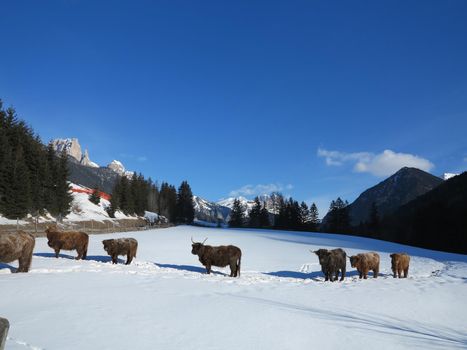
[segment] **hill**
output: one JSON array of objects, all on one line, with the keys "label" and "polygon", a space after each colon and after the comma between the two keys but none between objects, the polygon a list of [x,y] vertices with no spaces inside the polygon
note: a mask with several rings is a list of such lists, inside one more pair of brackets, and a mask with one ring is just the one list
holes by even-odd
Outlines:
[{"label": "hill", "polygon": [[397,209],[393,214],[386,217],[382,224],[382,231],[379,238],[427,248],[467,254],[467,171],[460,175],[452,177],[437,187]]},{"label": "hill", "polygon": [[[374,202],[381,218],[393,212],[401,206],[433,189],[442,183],[442,179],[421,170],[414,168],[404,167],[385,180],[374,186],[366,190],[353,202],[348,207],[351,225],[355,226],[368,220],[371,208]],[[323,222],[328,221],[325,215]]]}]

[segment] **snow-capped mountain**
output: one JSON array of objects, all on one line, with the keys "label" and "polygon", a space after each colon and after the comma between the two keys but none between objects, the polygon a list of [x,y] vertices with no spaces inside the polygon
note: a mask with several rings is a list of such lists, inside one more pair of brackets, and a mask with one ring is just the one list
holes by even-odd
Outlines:
[{"label": "snow-capped mountain", "polygon": [[127,171],[121,162],[117,160],[113,160],[112,162],[107,165],[107,169],[108,168],[112,170],[121,176],[133,177],[134,172],[130,171]]},{"label": "snow-capped mountain", "polygon": [[[87,167],[96,168],[102,168],[96,163],[91,161],[89,155],[88,151],[86,148],[83,154],[82,148],[77,138],[67,138],[65,139],[56,139],[52,141],[52,145],[57,153],[61,153],[65,150],[67,154],[79,164]],[[131,177],[134,172],[126,170],[124,166],[119,160],[114,160],[106,166],[108,168],[116,173],[121,176]]]},{"label": "snow-capped mountain", "polygon": [[217,204],[219,203],[210,202],[202,198],[197,196],[193,196],[193,200],[195,212],[195,220],[213,223],[227,223],[229,219],[229,216],[231,209],[227,207]]},{"label": "snow-capped mountain", "polygon": [[87,149],[83,152],[80,144],[77,138],[69,138],[65,139],[56,139],[52,141],[52,144],[57,153],[60,153],[64,151],[71,157],[75,159],[78,163],[85,166],[96,168],[100,166],[94,162],[90,161],[89,155]]},{"label": "snow-capped mountain", "polygon": [[[225,199],[223,199],[217,202],[218,205],[232,209],[235,199],[239,199],[241,203],[246,212],[247,216],[255,204],[255,200],[250,200],[244,197],[240,196],[241,197],[232,197]],[[266,194],[258,196],[261,203],[266,205],[267,210],[271,213],[277,213],[278,210],[277,205],[277,198],[275,194],[269,195]]]}]

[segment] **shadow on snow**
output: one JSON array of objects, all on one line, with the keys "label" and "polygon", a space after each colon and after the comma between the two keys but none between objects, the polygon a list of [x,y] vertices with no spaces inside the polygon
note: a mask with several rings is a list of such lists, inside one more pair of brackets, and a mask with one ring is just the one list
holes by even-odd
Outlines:
[{"label": "shadow on snow", "polygon": [[[157,266],[161,268],[169,268],[178,270],[182,271],[195,272],[203,274],[206,274],[206,269],[203,267],[188,265],[165,264],[159,263],[153,263]],[[221,275],[226,276],[228,275],[222,272],[211,270],[211,273],[217,275]]]}]

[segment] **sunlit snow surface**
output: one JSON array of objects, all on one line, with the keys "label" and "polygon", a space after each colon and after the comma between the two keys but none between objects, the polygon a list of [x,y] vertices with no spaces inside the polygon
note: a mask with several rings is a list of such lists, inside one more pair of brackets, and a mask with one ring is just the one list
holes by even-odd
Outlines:
[{"label": "sunlit snow surface", "polygon": [[[392,349],[411,348],[438,349],[467,347],[467,256],[430,251],[379,241],[349,236],[271,231],[215,229],[183,226],[149,231],[90,236],[88,261],[74,261],[75,252],[63,252],[59,259],[54,258],[45,238],[37,238],[31,272],[26,274],[11,274],[17,263],[0,265],[0,316],[8,318],[11,324],[6,349],[297,349],[352,349],[363,346],[369,349]],[[344,282],[324,283],[317,258],[309,249],[343,247],[349,255],[367,250],[377,251],[381,256],[381,273],[378,279],[359,280],[355,270],[347,264],[348,276]],[[207,245],[235,244],[243,250],[241,278],[228,278],[229,269],[215,268],[216,274],[206,275],[196,256],[191,255],[191,235],[196,241],[208,237]],[[133,236],[139,243],[137,257],[130,266],[112,264],[102,248],[102,239]],[[409,279],[393,279],[390,268],[390,253],[404,251],[412,255]]]}]

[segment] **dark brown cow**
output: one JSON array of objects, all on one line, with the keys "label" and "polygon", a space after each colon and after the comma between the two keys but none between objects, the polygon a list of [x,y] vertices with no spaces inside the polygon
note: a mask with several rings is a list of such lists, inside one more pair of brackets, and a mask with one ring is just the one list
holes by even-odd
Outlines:
[{"label": "dark brown cow", "polygon": [[136,255],[138,244],[137,240],[133,238],[122,238],[118,239],[111,239],[103,240],[102,242],[104,246],[104,250],[111,256],[113,264],[117,264],[119,255],[126,255],[127,257],[126,265],[129,265],[134,257],[136,257]]},{"label": "dark brown cow", "polygon": [[76,250],[78,254],[76,258],[77,260],[82,259],[86,259],[89,237],[87,233],[75,231],[66,231],[62,232],[58,230],[56,226],[48,226],[45,231],[47,235],[49,248],[50,247],[54,249],[56,258],[59,256],[60,250]]},{"label": "dark brown cow", "polygon": [[368,272],[373,270],[373,278],[377,278],[379,272],[380,258],[378,254],[374,252],[364,253],[358,254],[349,258],[351,263],[352,267],[356,268],[359,273],[359,278],[367,279]]},{"label": "dark brown cow", "polygon": [[230,277],[239,277],[240,273],[241,257],[242,253],[240,248],[232,245],[224,246],[217,246],[215,247],[204,244],[207,238],[201,243],[192,241],[192,255],[198,255],[200,261],[206,268],[207,273],[210,274],[211,270],[211,266],[224,267],[229,265],[231,270]]},{"label": "dark brown cow", "polygon": [[17,233],[0,233],[0,262],[9,263],[18,260],[19,266],[16,272],[28,272],[31,264],[33,251],[35,244],[35,239],[33,235],[19,230]]},{"label": "dark brown cow", "polygon": [[334,280],[338,280],[340,270],[341,276],[340,282],[344,280],[346,272],[346,255],[345,251],[340,248],[331,250],[321,249],[314,251],[310,251],[316,254],[319,258],[319,262],[321,266],[322,271],[325,276],[325,281],[330,280],[332,283]]},{"label": "dark brown cow", "polygon": [[396,278],[396,274],[397,272],[397,277],[401,278],[402,274],[403,271],[404,275],[404,279],[408,277],[408,273],[410,260],[410,256],[408,254],[404,253],[392,253],[394,254],[390,254],[391,260],[391,266],[393,273],[393,277]]}]

